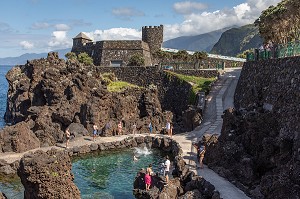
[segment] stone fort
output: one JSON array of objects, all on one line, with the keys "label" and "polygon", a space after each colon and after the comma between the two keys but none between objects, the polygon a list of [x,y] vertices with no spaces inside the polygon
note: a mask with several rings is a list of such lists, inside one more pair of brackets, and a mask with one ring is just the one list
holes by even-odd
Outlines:
[{"label": "stone fort", "polygon": [[89,56],[93,58],[94,64],[98,66],[123,66],[127,65],[130,57],[134,55],[140,55],[144,57],[146,66],[150,66],[154,64],[152,54],[158,50],[161,49],[163,41],[163,25],[158,26],[142,26],[142,40],[107,40],[94,42],[87,36],[81,32],[77,36],[73,38],[73,43],[72,52],[78,54],[84,52],[86,52]]}]

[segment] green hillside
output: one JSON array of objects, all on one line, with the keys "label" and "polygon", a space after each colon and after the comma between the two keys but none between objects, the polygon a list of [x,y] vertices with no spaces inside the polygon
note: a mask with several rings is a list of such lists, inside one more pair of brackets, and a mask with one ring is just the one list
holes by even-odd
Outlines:
[{"label": "green hillside", "polygon": [[262,38],[259,36],[259,32],[257,26],[256,28],[254,24],[248,24],[250,25],[246,25],[239,28],[233,28],[228,30],[224,32],[218,42],[215,44],[210,53],[217,54],[219,54],[229,56],[235,56],[240,53],[248,49],[254,48],[258,48],[263,42]]}]

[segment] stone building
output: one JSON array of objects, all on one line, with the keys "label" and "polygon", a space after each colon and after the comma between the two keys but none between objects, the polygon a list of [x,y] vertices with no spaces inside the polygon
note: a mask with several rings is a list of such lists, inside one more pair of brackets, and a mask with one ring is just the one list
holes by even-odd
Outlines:
[{"label": "stone building", "polygon": [[158,50],[162,47],[163,39],[163,25],[159,26],[146,26],[142,27],[142,40],[109,40],[93,42],[90,38],[83,33],[79,33],[76,37],[73,38],[73,43],[72,52],[78,54],[84,52],[86,52],[89,56],[93,58],[94,64],[100,66],[123,66],[127,65],[129,58],[134,55],[141,55],[144,57],[146,66],[154,65],[153,61],[152,54]]}]

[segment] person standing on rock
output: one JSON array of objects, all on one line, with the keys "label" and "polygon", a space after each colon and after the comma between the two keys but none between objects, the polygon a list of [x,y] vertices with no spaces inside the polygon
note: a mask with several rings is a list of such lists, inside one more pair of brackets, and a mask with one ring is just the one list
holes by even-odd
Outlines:
[{"label": "person standing on rock", "polygon": [[93,141],[95,141],[95,138],[97,134],[98,130],[98,127],[95,123],[93,126]]},{"label": "person standing on rock", "polygon": [[164,164],[165,168],[165,174],[166,182],[168,185],[169,179],[170,166],[170,162],[168,154],[165,158],[166,160]]},{"label": "person standing on rock", "polygon": [[166,130],[169,137],[170,135],[170,131],[171,125],[169,121],[167,121],[166,126]]},{"label": "person standing on rock", "polygon": [[151,177],[150,170],[147,169],[146,172],[145,177],[144,181],[145,179],[146,191],[148,191],[150,190],[151,182],[152,182]]},{"label": "person standing on rock", "polygon": [[136,123],[134,123],[132,127],[133,129],[133,135],[135,136],[137,125],[136,127]]},{"label": "person standing on rock", "polygon": [[68,148],[70,137],[70,132],[68,127],[65,132],[66,138],[66,148]]},{"label": "person standing on rock", "polygon": [[172,138],[173,132],[173,125],[174,124],[170,123],[170,131],[169,129],[170,133],[170,137]]},{"label": "person standing on rock", "polygon": [[148,128],[149,126],[149,134],[151,134],[153,129],[153,127],[151,121],[150,122]]},{"label": "person standing on rock", "polygon": [[122,133],[122,124],[121,120],[118,124],[118,135],[121,135]]}]

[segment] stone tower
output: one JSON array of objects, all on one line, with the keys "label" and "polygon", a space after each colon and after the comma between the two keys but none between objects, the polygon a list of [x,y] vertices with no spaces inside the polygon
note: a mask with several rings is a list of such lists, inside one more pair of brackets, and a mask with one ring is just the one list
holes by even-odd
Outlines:
[{"label": "stone tower", "polygon": [[91,39],[86,35],[84,33],[80,32],[77,36],[73,38],[73,43],[72,52],[78,53],[77,52],[78,50],[82,48],[82,46],[86,44],[87,43],[92,42],[92,39]]},{"label": "stone tower", "polygon": [[159,25],[161,26],[143,26],[142,29],[142,41],[147,42],[149,46],[151,53],[153,53],[160,49],[162,47],[163,39],[163,25]]}]

